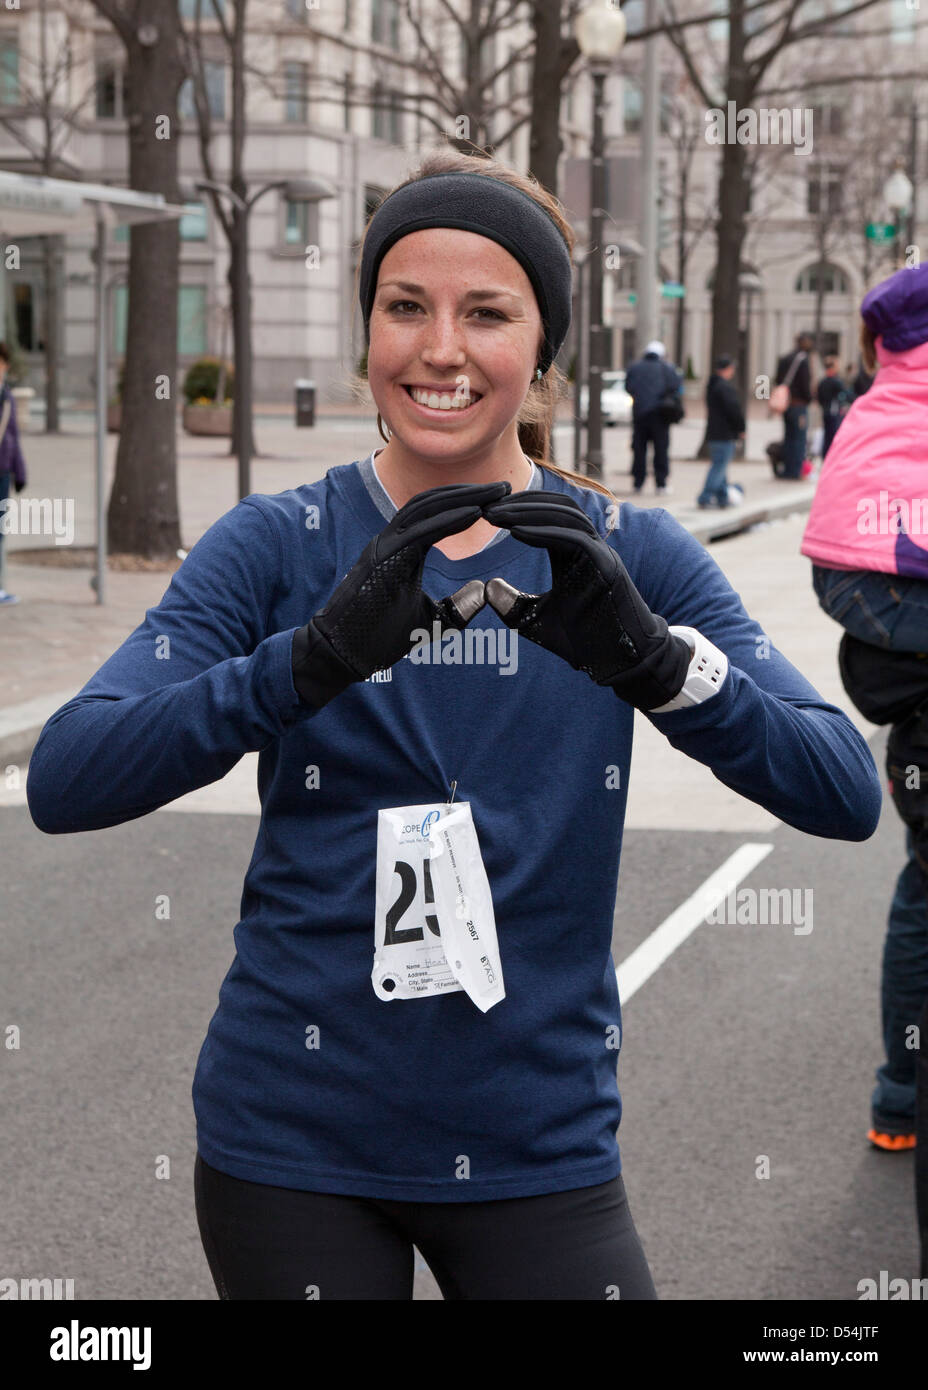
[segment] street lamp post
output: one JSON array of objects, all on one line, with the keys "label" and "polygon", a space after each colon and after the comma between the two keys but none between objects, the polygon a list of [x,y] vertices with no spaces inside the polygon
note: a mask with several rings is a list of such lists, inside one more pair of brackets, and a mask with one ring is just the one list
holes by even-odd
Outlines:
[{"label": "street lamp post", "polygon": [[252,369],[250,319],[250,273],[248,255],[248,226],[250,214],[256,202],[273,189],[283,189],[290,202],[317,202],[336,195],[334,187],[325,180],[314,179],[279,179],[263,185],[246,200],[229,186],[212,180],[198,179],[191,185],[181,185],[179,192],[185,201],[195,201],[199,189],[208,189],[221,196],[227,196],[242,220],[242,243],[233,254],[236,256],[234,321],[235,361],[235,392],[233,402],[233,438],[238,460],[238,489],[240,499],[252,492],[251,482]]},{"label": "street lamp post", "polygon": [[603,233],[605,217],[606,187],[604,148],[605,76],[625,41],[626,22],[621,10],[612,6],[608,0],[595,0],[576,18],[575,33],[580,50],[587,60],[592,82],[591,172],[590,201],[589,306],[588,317],[589,351],[588,416],[586,470],[588,476],[601,480],[603,472],[601,388],[604,365],[603,305]]},{"label": "street lamp post", "polygon": [[897,269],[900,265],[899,247],[900,243],[900,225],[908,212],[913,200],[913,186],[906,174],[901,160],[897,160],[892,173],[883,186],[883,199],[888,209],[894,229],[893,244],[893,258]]},{"label": "street lamp post", "polygon": [[[752,309],[754,295],[763,288],[763,283],[758,275],[750,271],[742,271],[739,276],[739,285],[745,301],[745,323],[743,351],[739,352],[739,364],[738,368],[746,423],[749,412],[749,388],[750,384]],[[740,460],[746,456],[746,435],[736,443],[735,458]]]}]

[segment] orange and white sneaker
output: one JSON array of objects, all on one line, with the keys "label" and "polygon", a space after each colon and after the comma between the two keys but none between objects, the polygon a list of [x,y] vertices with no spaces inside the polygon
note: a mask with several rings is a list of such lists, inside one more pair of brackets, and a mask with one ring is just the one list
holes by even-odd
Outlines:
[{"label": "orange and white sneaker", "polygon": [[867,1135],[868,1140],[876,1147],[882,1150],[893,1152],[913,1149],[916,1145],[916,1133],[902,1134],[890,1134],[871,1128]]}]

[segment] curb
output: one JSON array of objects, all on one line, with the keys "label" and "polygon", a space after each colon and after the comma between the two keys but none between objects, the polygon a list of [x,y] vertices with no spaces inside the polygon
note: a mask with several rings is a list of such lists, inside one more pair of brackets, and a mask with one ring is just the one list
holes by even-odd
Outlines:
[{"label": "curb", "polygon": [[27,765],[39,736],[48,719],[63,705],[73,698],[77,691],[70,689],[40,696],[21,704],[0,710],[0,770],[12,764]]},{"label": "curb", "polygon": [[810,510],[815,491],[814,484],[790,490],[781,498],[771,502],[731,509],[732,515],[728,516],[728,508],[716,516],[709,512],[696,512],[691,522],[678,515],[677,519],[699,540],[704,543],[733,536],[762,521],[767,521],[796,512],[806,512]]}]

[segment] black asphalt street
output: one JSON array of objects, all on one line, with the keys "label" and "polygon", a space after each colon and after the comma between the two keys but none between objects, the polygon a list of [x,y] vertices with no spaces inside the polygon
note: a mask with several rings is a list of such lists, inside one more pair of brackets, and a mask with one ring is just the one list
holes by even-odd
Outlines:
[{"label": "black asphalt street", "polygon": [[[680,1300],[856,1299],[862,1278],[918,1277],[912,1155],[879,1154],[865,1141],[874,1068],[879,1064],[879,962],[888,904],[903,855],[902,824],[888,798],[878,832],[864,845],[814,838],[782,825],[764,834],[626,830],[615,923],[614,958],[617,965],[744,843],[774,845],[739,888],[813,890],[813,930],[800,934],[785,922],[701,924],[635,993],[625,1008],[619,1078],[624,1104],[619,1140],[628,1195],[661,1298]],[[17,1024],[22,1046],[1,1051],[3,1105],[0,1277],[73,1279],[76,1299],[216,1299],[195,1221],[192,1186],[195,1133],[190,1091],[196,1058],[233,950],[232,931],[257,825],[252,815],[158,813],[102,832],[50,837],[36,830],[24,805],[0,809],[5,868],[0,939],[0,1033]],[[440,1297],[421,1260],[415,1297]],[[158,896],[170,893],[170,920],[155,916]],[[170,1178],[155,1177],[159,1155],[170,1160]],[[872,748],[882,768],[882,735]]]}]

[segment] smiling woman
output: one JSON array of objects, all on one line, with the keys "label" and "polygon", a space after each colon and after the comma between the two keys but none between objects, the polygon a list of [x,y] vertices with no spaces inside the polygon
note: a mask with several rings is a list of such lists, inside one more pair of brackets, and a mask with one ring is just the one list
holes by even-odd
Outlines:
[{"label": "smiling woman", "polygon": [[187,555],[165,595],[84,688],[46,723],[28,764],[27,799],[35,824],[49,835],[106,828],[139,817],[224,776],[248,752],[257,751],[261,820],[235,927],[235,951],[192,1080],[198,1143],[193,1187],[203,1248],[222,1299],[410,1299],[418,1247],[448,1299],[652,1300],[656,1292],[626,1197],[618,1144],[621,1005],[611,953],[635,710],[734,790],[807,833],[859,841],[874,833],[882,790],[866,741],[774,648],[708,553],[665,509],[610,504],[611,493],[552,465],[547,456],[558,377],[554,362],[570,323],[570,235],[555,199],[514,171],[447,151],[382,203],[366,230],[358,284],[374,398],[391,431],[385,448],[276,495],[251,494],[213,524]]},{"label": "smiling woman", "polygon": [[[567,380],[553,361],[569,327],[571,258],[575,237],[559,201],[533,178],[492,159],[441,149],[428,154],[412,177],[385,196],[372,214],[362,240],[356,288],[361,301],[368,344],[367,378],[352,378],[357,397],[376,400],[379,433],[389,446],[375,455],[377,475],[397,506],[439,481],[475,482],[506,477],[517,488],[525,485],[527,464],[542,464],[557,475],[616,500],[604,485],[553,463],[549,456],[556,406]],[[466,176],[454,186],[445,180],[440,215],[430,205],[425,228],[414,230],[428,179],[451,175]],[[467,540],[486,540],[495,529],[479,522]],[[499,195],[499,212],[493,216],[494,195]],[[610,528],[618,508],[610,509]]]}]

